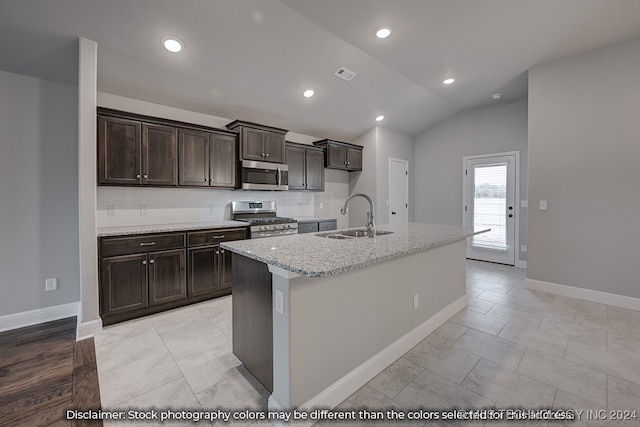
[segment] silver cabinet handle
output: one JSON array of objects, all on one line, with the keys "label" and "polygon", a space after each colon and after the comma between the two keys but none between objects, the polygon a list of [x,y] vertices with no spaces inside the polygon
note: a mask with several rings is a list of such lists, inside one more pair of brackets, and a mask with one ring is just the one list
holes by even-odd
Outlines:
[{"label": "silver cabinet handle", "polygon": [[144,179],[148,179],[148,175],[146,173],[143,177]]},{"label": "silver cabinet handle", "polygon": [[216,254],[220,254],[220,251],[216,251]]},{"label": "silver cabinet handle", "polygon": [[143,265],[146,265],[147,263],[146,259],[145,261],[144,259],[142,262]]},{"label": "silver cabinet handle", "polygon": [[268,153],[266,153],[266,157],[269,157],[271,155]]},{"label": "silver cabinet handle", "polygon": [[137,179],[140,179],[141,177],[140,173],[139,175],[138,173],[136,176]]},{"label": "silver cabinet handle", "polygon": [[151,264],[154,264],[155,260],[154,262],[154,259],[152,259],[148,262]]},{"label": "silver cabinet handle", "polygon": [[156,245],[156,242],[154,241],[150,242],[142,242],[138,245],[141,246],[152,246]]},{"label": "silver cabinet handle", "polygon": [[222,236],[214,236],[214,239],[221,239],[225,238],[225,235],[220,235]]},{"label": "silver cabinet handle", "polygon": [[223,254],[226,252],[223,250],[221,250],[221,253]]}]

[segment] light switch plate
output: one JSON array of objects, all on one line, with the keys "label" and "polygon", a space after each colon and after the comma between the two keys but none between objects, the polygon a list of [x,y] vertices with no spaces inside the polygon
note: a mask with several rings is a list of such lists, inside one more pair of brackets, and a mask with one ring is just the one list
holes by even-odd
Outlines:
[{"label": "light switch plate", "polygon": [[57,290],[57,278],[50,278],[45,280],[45,291],[50,291]]},{"label": "light switch plate", "polygon": [[547,210],[547,200],[540,200],[539,203],[539,209],[542,210]]}]

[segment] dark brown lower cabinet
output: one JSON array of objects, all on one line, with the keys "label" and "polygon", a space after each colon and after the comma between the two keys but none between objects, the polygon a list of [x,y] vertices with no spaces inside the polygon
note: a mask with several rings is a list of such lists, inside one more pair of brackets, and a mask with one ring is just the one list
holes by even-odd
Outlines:
[{"label": "dark brown lower cabinet", "polygon": [[219,243],[224,241],[245,239],[247,234],[245,227],[219,230],[201,230],[186,233],[182,232],[127,236],[104,237],[99,239],[100,263],[100,311],[104,326],[107,325],[209,299],[230,294],[232,286],[232,278],[231,253],[220,249]]},{"label": "dark brown lower cabinet", "polygon": [[138,310],[148,306],[147,261],[147,254],[137,254],[103,258],[101,264],[101,288],[102,314],[106,316]]},{"label": "dark brown lower cabinet", "polygon": [[180,249],[177,250],[149,253],[148,258],[149,305],[157,305],[185,298],[187,297],[185,268],[186,260],[186,249]]},{"label": "dark brown lower cabinet", "polygon": [[196,296],[218,291],[230,290],[232,286],[232,258],[230,253],[220,248],[219,242],[246,239],[246,229],[226,229],[228,230],[202,231],[188,233],[189,250],[188,289],[188,296]]}]

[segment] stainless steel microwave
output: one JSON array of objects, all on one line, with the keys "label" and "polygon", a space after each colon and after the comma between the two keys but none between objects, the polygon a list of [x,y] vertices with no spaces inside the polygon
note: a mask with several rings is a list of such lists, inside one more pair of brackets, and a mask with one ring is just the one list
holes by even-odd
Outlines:
[{"label": "stainless steel microwave", "polygon": [[241,167],[241,188],[245,190],[288,190],[288,165],[265,162],[243,160]]}]

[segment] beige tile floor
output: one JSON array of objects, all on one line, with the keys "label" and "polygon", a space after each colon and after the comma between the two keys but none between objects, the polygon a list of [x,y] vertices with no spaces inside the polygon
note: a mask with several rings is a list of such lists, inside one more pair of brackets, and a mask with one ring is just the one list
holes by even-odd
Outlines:
[{"label": "beige tile floor", "polygon": [[[468,308],[459,313],[341,404],[340,409],[358,408],[412,410],[420,408],[467,408],[476,407],[569,408],[591,410],[636,410],[640,418],[640,312],[524,289],[525,271],[515,268],[474,261],[467,261]],[[95,340],[102,402],[105,409],[125,408],[252,409],[266,409],[268,393],[244,368],[232,354],[231,296],[108,327]],[[624,422],[587,420],[565,424],[576,426],[609,425],[640,426],[640,420]],[[547,423],[487,422],[487,426],[547,425]],[[402,425],[439,426],[451,423],[421,421]],[[457,426],[481,426],[482,422],[457,422]],[[233,425],[271,425],[246,421]],[[549,426],[566,425],[550,421]],[[129,425],[121,422],[104,425]],[[338,424],[323,422],[322,426]],[[165,423],[157,425],[186,425]],[[343,425],[360,425],[352,422]]]}]

